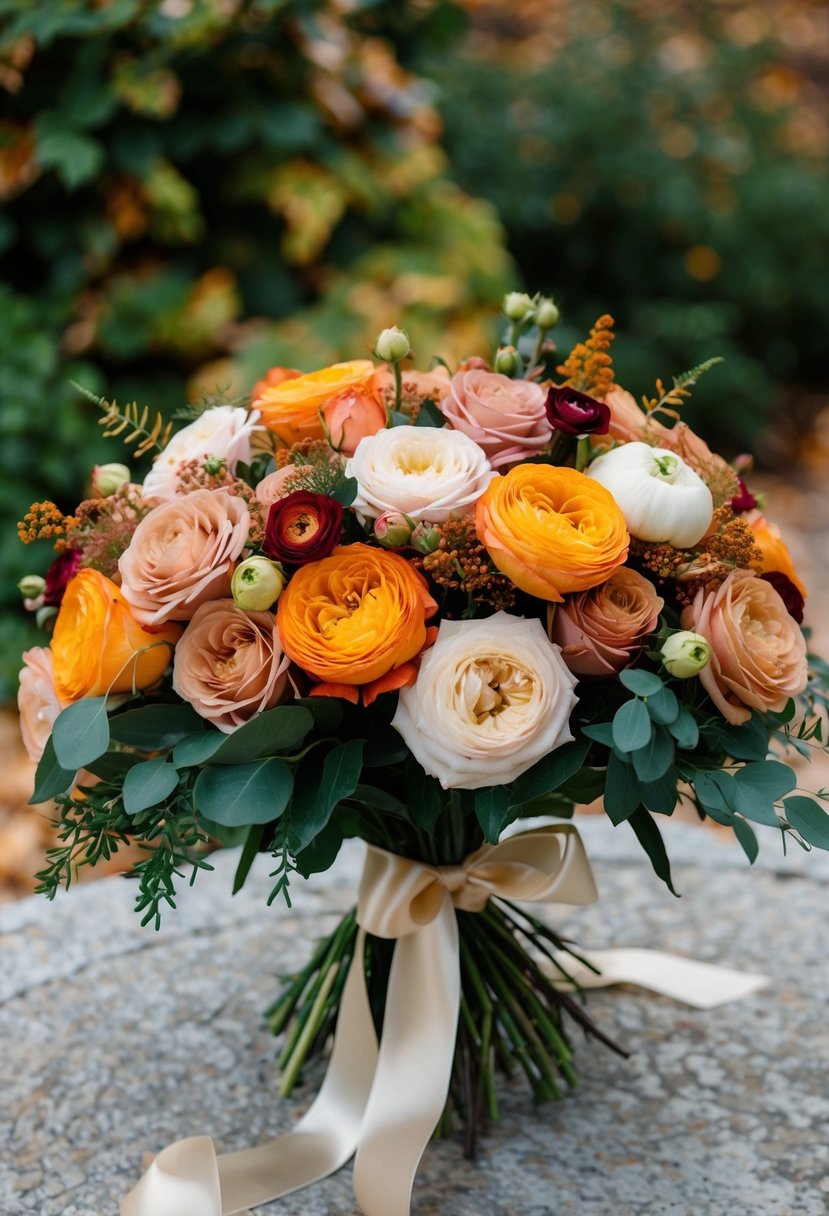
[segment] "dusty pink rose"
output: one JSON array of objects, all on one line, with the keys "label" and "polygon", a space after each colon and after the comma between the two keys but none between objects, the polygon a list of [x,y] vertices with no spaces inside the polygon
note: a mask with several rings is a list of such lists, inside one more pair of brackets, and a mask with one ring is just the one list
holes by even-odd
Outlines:
[{"label": "dusty pink rose", "polygon": [[246,544],[251,524],[250,514],[243,500],[223,489],[196,491],[161,504],[149,512],[136,528],[128,547],[119,560],[122,593],[132,608],[135,619],[145,626],[159,625],[167,621],[190,620],[201,603],[230,596],[231,579],[235,564]]},{"label": "dusty pink rose", "polygon": [[288,692],[287,670],[289,661],[282,651],[274,615],[269,612],[246,612],[236,607],[232,600],[220,600],[203,604],[198,608],[177,645],[173,673],[173,688],[180,697],[221,731],[229,734],[254,716],[284,700]]},{"label": "dusty pink rose", "polygon": [[806,644],[802,632],[789,613],[781,597],[771,584],[751,571],[735,570],[713,591],[700,590],[693,603],[682,612],[681,626],[705,636],[712,648],[710,662],[698,676],[706,690],[727,721],[736,725],[748,720],[752,709],[762,711],[781,711],[789,699],[803,692],[807,682]]},{"label": "dusty pink rose", "polygon": [[58,697],[55,689],[51,650],[43,647],[35,647],[24,652],[22,656],[24,665],[20,673],[20,684],[17,698],[20,717],[20,729],[22,738],[30,759],[36,763],[41,759],[55,720],[65,706]]},{"label": "dusty pink rose", "polygon": [[550,631],[551,640],[561,647],[563,659],[573,673],[581,677],[613,676],[635,661],[645,639],[655,630],[664,602],[651,582],[632,569],[620,566],[606,582],[585,592],[567,597],[555,610]]},{"label": "dusty pink rose", "polygon": [[486,453],[493,467],[497,469],[524,459],[542,450],[550,441],[552,430],[546,415],[546,393],[539,385],[531,381],[513,380],[499,373],[473,369],[456,373],[452,378],[450,392],[440,404],[441,410],[454,429],[460,430],[474,440]]},{"label": "dusty pink rose", "polygon": [[313,471],[312,466],[290,463],[264,477],[257,485],[255,491],[256,500],[264,507],[268,507],[299,488],[295,483],[297,478]]},{"label": "dusty pink rose", "polygon": [[331,444],[338,451],[348,456],[352,455],[361,439],[384,428],[387,421],[386,408],[379,393],[349,389],[328,400],[323,410],[323,416]]},{"label": "dusty pink rose", "polygon": [[[441,365],[430,371],[419,371],[415,369],[401,368],[402,392],[404,403],[429,399],[439,406],[450,390],[450,380],[448,370]],[[387,365],[382,365],[376,370],[375,383],[386,402],[395,390],[395,383],[393,369]]]}]

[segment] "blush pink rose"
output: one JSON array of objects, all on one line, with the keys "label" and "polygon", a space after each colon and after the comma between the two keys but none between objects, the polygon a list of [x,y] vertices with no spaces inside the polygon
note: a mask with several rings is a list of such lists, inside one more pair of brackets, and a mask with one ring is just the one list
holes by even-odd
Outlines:
[{"label": "blush pink rose", "polygon": [[220,600],[203,604],[197,609],[176,648],[173,672],[173,688],[180,697],[221,731],[230,733],[258,714],[284,700],[289,693],[287,669],[289,661],[282,651],[274,615],[269,612],[246,612],[236,607],[232,600]]},{"label": "blush pink rose", "polygon": [[23,742],[30,759],[36,764],[41,758],[55,721],[65,705],[58,697],[55,687],[51,650],[43,647],[35,647],[24,652],[22,656],[24,666],[20,672],[18,698],[20,729]]},{"label": "blush pink rose", "polygon": [[709,664],[701,671],[699,678],[711,698],[728,722],[738,724],[748,720],[752,709],[763,712],[782,710],[790,698],[805,690],[808,675],[805,639],[800,629],[789,613],[784,602],[772,584],[750,571],[738,569],[729,574],[720,586],[710,591],[700,590],[693,603],[682,612],[682,627],[700,634],[709,642],[712,651]]},{"label": "blush pink rose", "polygon": [[336,450],[348,456],[353,454],[360,440],[385,428],[387,421],[386,407],[378,393],[349,389],[328,400],[323,410],[323,416],[330,442]]},{"label": "blush pink rose", "polygon": [[208,601],[230,596],[232,571],[246,544],[251,525],[251,517],[244,501],[223,489],[196,491],[161,504],[150,511],[138,525],[127,549],[119,560],[122,594],[132,608],[135,619],[146,626],[160,625],[167,621],[190,620],[200,605]]},{"label": "blush pink rose", "polygon": [[634,661],[646,639],[656,628],[664,602],[651,582],[635,571],[621,566],[602,584],[582,593],[569,596],[555,610],[550,631],[551,640],[561,647],[562,656],[569,669],[579,677],[605,677],[617,674]]},{"label": "blush pink rose", "polygon": [[531,381],[513,380],[503,374],[477,369],[457,372],[452,378],[449,393],[440,404],[441,411],[453,427],[468,435],[484,450],[492,466],[497,469],[521,461],[545,448],[551,439],[552,429],[546,415],[546,393],[539,385]]},{"label": "blush pink rose", "polygon": [[264,477],[257,485],[255,491],[256,500],[263,506],[267,508],[299,488],[295,483],[298,478],[313,471],[312,466],[290,463]]}]

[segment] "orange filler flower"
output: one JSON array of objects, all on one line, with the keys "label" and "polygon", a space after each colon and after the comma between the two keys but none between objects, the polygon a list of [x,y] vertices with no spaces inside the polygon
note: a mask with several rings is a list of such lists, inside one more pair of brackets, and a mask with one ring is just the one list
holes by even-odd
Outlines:
[{"label": "orange filler flower", "polygon": [[521,464],[492,481],[476,505],[476,530],[496,567],[525,592],[551,602],[561,602],[566,593],[586,590],[607,580],[613,571],[624,563],[628,552],[629,536],[623,515],[611,493],[593,479],[573,469],[542,464]]},{"label": "orange filler flower", "polygon": [[369,705],[379,694],[414,682],[418,668],[413,661],[434,639],[436,631],[425,624],[437,609],[424,578],[402,556],[360,543],[336,548],[330,556],[303,566],[295,573],[279,599],[277,621],[284,652],[303,670],[320,682],[311,695],[339,696],[356,703],[362,685],[363,701]]}]

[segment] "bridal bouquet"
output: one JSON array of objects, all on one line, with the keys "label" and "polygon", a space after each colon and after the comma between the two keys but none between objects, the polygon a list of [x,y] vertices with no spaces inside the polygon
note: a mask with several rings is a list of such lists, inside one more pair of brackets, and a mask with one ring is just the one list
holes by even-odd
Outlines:
[{"label": "bridal bouquet", "polygon": [[[19,527],[24,541],[51,537],[58,552],[46,573],[25,578],[20,589],[52,640],[25,653],[20,688],[21,728],[37,769],[33,803],[55,800],[60,841],[38,879],[49,897],[76,872],[136,841],[146,852],[135,867],[138,911],[155,924],[188,866],[189,882],[208,869],[214,843],[241,844],[235,890],[261,851],[273,856],[273,896],[290,900],[290,879],[330,868],[346,836],[369,845],[359,904],[285,988],[269,1013],[274,1030],[285,1030],[283,1089],[288,1093],[308,1055],[324,1046],[340,1017],[331,1068],[373,1128],[357,1176],[361,1204],[370,1212],[384,1139],[401,1131],[375,1094],[384,1084],[409,1136],[419,1117],[413,1166],[439,1118],[461,1117],[472,1148],[477,1121],[498,1111],[495,1070],[523,1071],[537,1100],[553,1096],[574,1078],[567,1017],[602,1037],[565,981],[579,959],[545,922],[514,901],[589,903],[596,892],[572,817],[575,805],[602,797],[606,815],[633,831],[671,891],[670,863],[657,824],[682,801],[733,832],[753,861],[759,823],[807,847],[829,848],[829,817],[819,796],[801,793],[785,755],[820,745],[827,668],[809,659],[801,626],[805,591],[781,537],[744,481],[750,462],[729,465],[678,417],[683,402],[713,359],[638,402],[614,381],[609,316],[559,363],[548,335],[559,317],[553,300],[513,293],[506,297],[507,341],[490,357],[410,371],[409,339],[396,327],[379,334],[374,355],[309,372],[274,367],[244,403],[205,402],[164,419],[99,400],[105,430],[153,461],[141,484],[119,463],[93,469],[90,496],[68,515],[51,502],[34,504]],[[260,1201],[222,1173],[223,1212]],[[379,1211],[408,1211],[409,1167],[399,1196],[384,1195]],[[392,1096],[431,1090],[413,1117]],[[541,816],[545,825],[519,831],[517,821]]]}]

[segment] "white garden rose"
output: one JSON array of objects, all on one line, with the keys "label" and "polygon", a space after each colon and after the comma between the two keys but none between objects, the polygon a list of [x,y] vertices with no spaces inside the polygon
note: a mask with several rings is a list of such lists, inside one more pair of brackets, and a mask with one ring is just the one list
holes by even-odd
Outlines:
[{"label": "white garden rose", "polygon": [[630,534],[640,540],[668,543],[678,548],[688,548],[697,544],[709,529],[713,515],[713,499],[708,486],[675,452],[637,441],[624,444],[595,459],[587,470],[588,475],[610,491],[622,512]]},{"label": "white garden rose", "polygon": [[178,470],[181,463],[195,460],[202,462],[211,457],[225,461],[228,469],[232,474],[239,462],[249,463],[251,456],[251,433],[258,428],[259,412],[226,405],[207,409],[193,422],[176,433],[164,449],[156,458],[143,484],[143,494],[146,499],[169,500],[176,496]]},{"label": "white garden rose", "polygon": [[389,511],[398,512],[416,521],[443,522],[451,516],[466,516],[472,513],[476,502],[495,475],[483,450],[465,434],[445,428],[401,426],[383,430],[362,439],[346,465],[346,474],[358,481],[358,491],[353,506],[362,523]]},{"label": "white garden rose", "polygon": [[578,699],[573,691],[576,681],[562,660],[560,648],[549,641],[540,621],[499,612],[487,619],[464,621],[442,621],[435,644],[424,655],[415,684],[400,691],[398,706],[392,723],[425,771],[438,779],[444,789],[472,789],[508,783],[560,745],[573,740],[568,721]]}]

